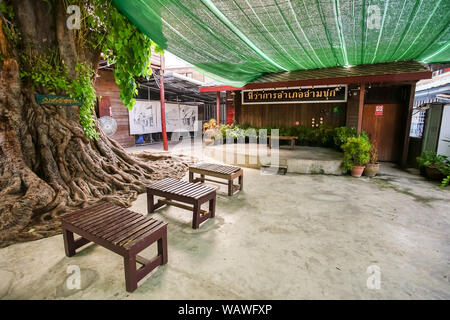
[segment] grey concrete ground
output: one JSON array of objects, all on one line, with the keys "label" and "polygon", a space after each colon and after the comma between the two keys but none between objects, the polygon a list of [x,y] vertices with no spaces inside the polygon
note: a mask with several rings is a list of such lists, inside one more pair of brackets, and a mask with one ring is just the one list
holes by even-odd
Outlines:
[{"label": "grey concrete ground", "polygon": [[[17,244],[0,250],[0,298],[5,299],[429,299],[450,299],[450,293],[450,188],[444,189],[417,176],[395,169],[390,164],[383,164],[381,175],[375,178],[353,178],[349,176],[300,175],[262,175],[258,169],[244,169],[245,191],[228,198],[224,186],[219,188],[216,218],[205,222],[197,231],[191,228],[192,215],[183,209],[172,207],[159,209],[154,217],[169,222],[168,234],[169,264],[156,269],[141,282],[139,288],[132,294],[125,292],[123,265],[121,257],[97,245],[91,245],[72,258],[65,257],[61,235],[33,242]],[[66,283],[68,277],[67,268],[73,264],[81,268],[81,289],[68,289]],[[380,270],[380,289],[367,288],[367,278],[373,279],[376,274],[366,272]],[[146,215],[146,197],[142,194],[131,209]],[[150,256],[156,251],[153,247],[143,252],[144,256]]]}]

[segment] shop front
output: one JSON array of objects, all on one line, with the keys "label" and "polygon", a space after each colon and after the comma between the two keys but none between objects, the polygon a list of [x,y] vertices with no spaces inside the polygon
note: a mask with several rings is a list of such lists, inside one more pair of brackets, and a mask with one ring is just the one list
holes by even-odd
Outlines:
[{"label": "shop front", "polygon": [[297,126],[312,128],[328,127],[333,128],[345,126],[355,128],[359,134],[364,130],[378,147],[380,161],[396,162],[405,165],[407,159],[411,113],[414,99],[415,85],[418,80],[430,78],[431,73],[426,66],[414,61],[386,63],[371,65],[365,65],[346,68],[342,67],[267,74],[240,88],[221,86],[200,88],[200,92],[227,91],[227,96],[233,97],[233,105],[227,105],[227,109],[234,114],[234,119],[228,119],[229,123],[235,122],[242,125],[260,128],[269,127],[291,128]]}]

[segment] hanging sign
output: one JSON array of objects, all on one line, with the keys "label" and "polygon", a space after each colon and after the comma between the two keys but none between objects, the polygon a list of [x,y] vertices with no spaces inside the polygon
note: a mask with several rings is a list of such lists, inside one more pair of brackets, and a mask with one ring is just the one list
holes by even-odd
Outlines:
[{"label": "hanging sign", "polygon": [[383,105],[377,105],[375,109],[375,115],[383,115]]},{"label": "hanging sign", "polygon": [[282,89],[268,89],[246,90],[242,90],[242,104],[272,104],[295,103],[308,103],[347,102],[347,85],[334,85],[332,86],[295,87]]},{"label": "hanging sign", "polygon": [[70,106],[80,106],[81,102],[71,98],[68,96],[47,95],[42,95],[39,94],[35,95],[36,101],[39,105],[51,105]]}]

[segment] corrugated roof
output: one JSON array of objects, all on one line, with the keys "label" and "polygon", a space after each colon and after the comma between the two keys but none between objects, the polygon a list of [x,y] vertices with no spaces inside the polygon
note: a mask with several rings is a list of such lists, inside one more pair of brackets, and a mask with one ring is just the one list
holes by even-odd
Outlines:
[{"label": "corrugated roof", "polygon": [[387,75],[404,74],[429,72],[429,69],[425,66],[415,61],[403,61],[401,62],[381,63],[369,65],[360,65],[347,68],[341,67],[326,68],[307,70],[301,70],[288,72],[268,73],[251,82],[252,83],[283,82],[319,79],[341,78],[356,77],[364,77],[378,75]]},{"label": "corrugated roof", "polygon": [[[424,65],[415,61],[403,61],[399,62],[381,63],[376,64],[355,66],[347,68],[341,67],[326,68],[309,70],[301,70],[288,72],[268,73],[263,75],[255,80],[240,88],[234,88],[234,90],[241,89],[248,89],[265,88],[310,85],[333,84],[343,84],[367,82],[371,83],[380,82],[413,81],[431,78],[432,72]],[[232,87],[225,86],[201,87],[200,92],[233,90]]]}]

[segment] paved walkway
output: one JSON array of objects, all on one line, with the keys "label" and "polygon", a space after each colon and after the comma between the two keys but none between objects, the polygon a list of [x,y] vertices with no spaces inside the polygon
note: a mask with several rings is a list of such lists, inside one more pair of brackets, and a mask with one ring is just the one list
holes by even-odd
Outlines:
[{"label": "paved walkway", "polygon": [[[209,220],[197,230],[192,229],[190,223],[192,216],[187,211],[174,207],[159,209],[154,217],[168,222],[169,263],[151,273],[132,295],[125,291],[122,258],[103,248],[93,244],[73,258],[65,258],[62,237],[58,236],[33,242],[17,244],[0,250],[0,297],[6,299],[268,299],[450,299],[449,267],[450,263],[450,188],[444,189],[417,176],[393,168],[385,163],[381,175],[373,179],[344,176],[304,175],[263,175],[256,169],[245,169],[245,191],[230,198],[221,186],[217,203],[216,218]],[[69,266],[79,266],[81,273],[81,289],[67,289]],[[146,215],[146,195],[141,195],[131,209]],[[366,279],[376,274],[380,270],[380,289],[368,289]],[[150,255],[155,248],[151,248],[146,252]]]}]

